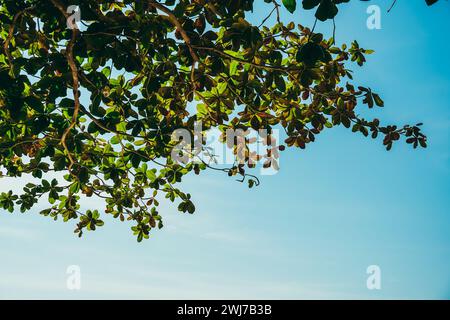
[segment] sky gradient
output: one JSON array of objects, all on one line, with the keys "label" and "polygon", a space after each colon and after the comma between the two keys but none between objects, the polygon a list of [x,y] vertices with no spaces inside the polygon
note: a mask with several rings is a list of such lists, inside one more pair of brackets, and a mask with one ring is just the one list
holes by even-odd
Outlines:
[{"label": "sky gradient", "polygon": [[[128,225],[105,217],[105,226],[94,232],[86,232],[81,240],[73,233],[74,223],[55,222],[38,214],[38,207],[25,214],[0,212],[0,298],[61,299],[135,299],[450,299],[450,62],[449,57],[450,3],[443,1],[428,9],[423,0],[399,1],[390,14],[385,13],[391,1],[371,1],[382,8],[382,30],[369,30],[366,26],[366,3],[355,1],[343,6],[337,18],[337,43],[358,41],[362,47],[376,50],[363,68],[355,67],[355,83],[373,88],[385,100],[385,108],[366,113],[387,123],[407,124],[424,123],[423,129],[429,139],[429,149],[417,151],[402,143],[395,144],[391,152],[386,152],[381,143],[339,127],[323,132],[306,150],[291,149],[282,153],[278,175],[262,177],[261,186],[252,190],[216,171],[187,177],[183,187],[192,194],[197,210],[194,215],[179,214],[175,206],[163,205],[160,210],[165,222],[165,228],[152,234],[151,239],[138,244]],[[81,291],[71,291],[66,288],[66,267],[79,264],[81,271]],[[368,290],[366,269],[370,264],[381,267],[382,290]],[[283,20],[313,26],[312,14],[301,10],[292,15],[283,9]],[[27,182],[1,178],[0,190],[19,189]],[[266,16],[268,5],[261,5],[250,18],[256,24]],[[102,203],[94,199],[83,202],[86,208],[101,209]],[[322,23],[316,28],[331,36],[332,23]]]}]

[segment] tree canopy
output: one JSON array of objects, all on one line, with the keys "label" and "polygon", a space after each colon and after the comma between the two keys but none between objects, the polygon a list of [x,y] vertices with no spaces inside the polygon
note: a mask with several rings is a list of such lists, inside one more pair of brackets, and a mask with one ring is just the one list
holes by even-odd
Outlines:
[{"label": "tree canopy", "polygon": [[[0,176],[17,178],[31,176],[34,182],[25,185],[21,194],[6,191],[0,195],[0,207],[11,212],[16,208],[23,212],[29,211],[41,198],[48,202],[47,208],[41,211],[42,215],[76,222],[75,232],[79,235],[103,225],[102,215],[108,214],[122,221],[133,221],[132,230],[138,241],[149,237],[150,230],[164,226],[158,210],[159,203],[164,197],[175,203],[181,212],[193,213],[196,209],[190,195],[179,188],[184,175],[199,174],[204,170],[215,170],[253,186],[260,184],[252,170],[257,159],[266,167],[277,167],[277,153],[288,147],[304,149],[322,132],[335,126],[342,126],[357,134],[381,140],[388,151],[396,141],[403,140],[415,147],[426,147],[426,138],[418,125],[385,125],[378,119],[365,119],[359,115],[361,110],[385,106],[381,96],[364,84],[353,84],[352,68],[363,66],[372,51],[361,47],[356,40],[349,44],[339,44],[310,27],[283,22],[281,7],[294,13],[301,1],[291,0],[168,0],[164,1],[62,0],[0,0]],[[247,146],[241,149],[235,141],[229,145],[237,160],[231,166],[218,166],[199,158],[192,148],[175,149],[181,141],[172,135],[178,129],[194,130],[197,122],[201,122],[204,130],[216,128],[225,134],[227,130],[267,129],[265,152],[254,155]],[[334,18],[340,6],[348,5],[349,0],[302,0],[303,9],[315,10],[316,19],[323,21]],[[81,210],[80,201],[83,197],[98,197],[104,204],[104,210]],[[258,26],[249,23],[255,3],[267,7],[267,15]],[[78,5],[82,17],[77,27],[70,28],[74,13],[70,5]],[[271,137],[274,130],[281,130],[284,142],[273,144]],[[181,162],[174,159],[174,149],[195,161]],[[276,20],[273,26],[266,26],[270,16]],[[206,142],[202,140],[200,153],[206,150]],[[45,176],[50,173],[56,175],[53,180]]]}]

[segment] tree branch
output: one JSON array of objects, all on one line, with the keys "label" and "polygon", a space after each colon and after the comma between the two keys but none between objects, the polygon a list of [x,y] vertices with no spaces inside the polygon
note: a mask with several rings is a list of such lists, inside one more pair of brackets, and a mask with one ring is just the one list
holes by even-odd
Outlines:
[{"label": "tree branch", "polygon": [[193,49],[191,45],[191,41],[185,30],[183,28],[181,24],[177,18],[170,9],[161,4],[151,0],[149,3],[151,6],[167,14],[166,18],[173,24],[180,33],[182,37],[189,49],[191,55],[194,61],[196,62],[200,61],[199,57],[198,56]]},{"label": "tree branch", "polygon": [[12,39],[17,22],[20,17],[28,11],[33,9],[36,6],[32,6],[32,7],[27,8],[15,14],[13,18],[12,23],[9,28],[8,34],[5,40],[3,45],[4,51],[8,59],[10,66],[12,66],[13,57],[12,56],[9,49],[9,46]]},{"label": "tree branch", "polygon": [[[72,36],[66,48],[66,55],[67,59],[71,72],[73,83],[74,110],[71,122],[64,132],[61,138],[61,143],[68,155],[70,163],[68,168],[70,172],[75,162],[69,150],[68,149],[66,140],[71,131],[76,125],[78,118],[80,106],[78,69],[76,65],[75,59],[73,54],[73,50],[78,33],[78,29],[74,28],[76,29],[72,29]],[[67,12],[67,10],[59,0],[50,0],[55,5],[67,20],[70,16]]]}]

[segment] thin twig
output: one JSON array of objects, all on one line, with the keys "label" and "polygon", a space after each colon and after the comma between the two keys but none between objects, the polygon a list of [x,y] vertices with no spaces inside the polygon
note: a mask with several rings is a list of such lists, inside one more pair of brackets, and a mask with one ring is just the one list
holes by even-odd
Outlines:
[{"label": "thin twig", "polygon": [[388,13],[392,10],[395,5],[397,1],[398,0],[394,0],[392,4],[391,3],[391,7],[388,9]]}]

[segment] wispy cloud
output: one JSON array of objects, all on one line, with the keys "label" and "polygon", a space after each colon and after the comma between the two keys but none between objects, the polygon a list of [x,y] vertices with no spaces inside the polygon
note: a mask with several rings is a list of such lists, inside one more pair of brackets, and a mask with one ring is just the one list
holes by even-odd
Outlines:
[{"label": "wispy cloud", "polygon": [[39,237],[38,233],[32,230],[25,228],[21,228],[4,226],[0,226],[0,238],[5,238],[10,239],[12,238],[18,240],[26,240],[28,241],[33,240]]}]

